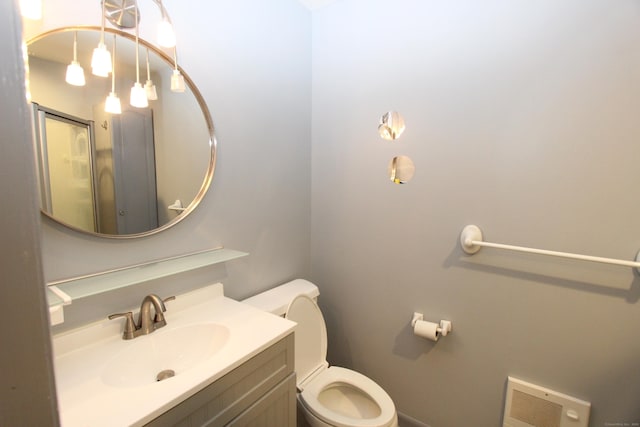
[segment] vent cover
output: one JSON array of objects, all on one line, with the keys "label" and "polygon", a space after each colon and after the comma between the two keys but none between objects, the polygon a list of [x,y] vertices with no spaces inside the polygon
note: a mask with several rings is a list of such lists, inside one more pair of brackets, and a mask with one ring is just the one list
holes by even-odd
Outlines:
[{"label": "vent cover", "polygon": [[588,427],[590,403],[541,387],[509,376],[508,380],[503,427]]}]

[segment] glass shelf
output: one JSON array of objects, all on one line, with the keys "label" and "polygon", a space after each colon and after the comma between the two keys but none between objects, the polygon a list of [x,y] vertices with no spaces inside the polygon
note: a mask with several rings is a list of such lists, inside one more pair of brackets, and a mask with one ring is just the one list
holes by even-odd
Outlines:
[{"label": "glass shelf", "polygon": [[[247,253],[221,247],[196,253],[169,258],[74,278],[56,281],[48,283],[47,296],[50,307],[68,304],[74,300],[110,291],[191,270],[228,261],[249,255]],[[69,297],[70,301],[65,302],[61,295],[55,292],[57,289]]]},{"label": "glass shelf", "polygon": [[46,293],[47,298],[49,306],[49,307],[53,307],[62,305],[64,304],[64,300],[56,294],[48,287],[47,286]]}]

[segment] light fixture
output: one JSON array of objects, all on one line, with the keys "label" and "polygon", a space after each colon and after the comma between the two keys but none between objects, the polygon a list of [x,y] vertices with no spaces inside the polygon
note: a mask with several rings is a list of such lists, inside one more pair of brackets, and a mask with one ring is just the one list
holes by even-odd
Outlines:
[{"label": "light fixture", "polygon": [[184,78],[178,69],[174,69],[173,73],[171,77],[171,91],[179,93],[181,93],[185,91],[185,83]]},{"label": "light fixture", "polygon": [[[106,18],[115,26],[120,29],[133,28],[137,19],[137,0],[102,0],[105,2]],[[176,44],[176,38],[174,29],[170,17],[161,0],[151,0],[157,5],[160,10],[161,15],[161,19],[158,25],[157,41],[160,46],[167,48],[173,48]]]},{"label": "light fixture", "polygon": [[410,181],[413,177],[415,173],[415,166],[411,158],[407,156],[398,156],[393,158],[389,164],[388,169],[388,174],[389,178],[393,183],[398,184],[404,184]]},{"label": "light fixture", "polygon": [[175,46],[173,50],[174,56],[174,69],[171,78],[171,91],[180,93],[185,91],[185,82],[184,77],[181,73],[178,68],[177,59],[177,55]]},{"label": "light fixture", "polygon": [[121,114],[122,110],[120,100],[116,93],[115,89],[116,69],[115,71],[116,55],[116,37],[114,33],[113,38],[113,58],[112,62],[113,66],[111,71],[112,77],[112,84],[111,91],[107,98],[105,102],[105,112],[113,114]]},{"label": "light fixture", "polygon": [[379,134],[383,139],[392,141],[397,139],[401,136],[405,129],[405,125],[404,120],[399,112],[393,111],[389,111],[382,116],[379,123],[378,130]]},{"label": "light fixture", "polygon": [[144,108],[148,107],[148,102],[145,90],[139,82],[136,82],[131,89],[130,96],[130,103],[133,107],[140,108]]},{"label": "light fixture", "polygon": [[79,86],[84,86],[86,82],[83,68],[80,65],[77,60],[77,30],[74,34],[73,61],[68,65],[66,73],[66,82],[72,85]]},{"label": "light fixture", "polygon": [[[131,105],[138,108],[148,107],[150,99],[155,101],[158,97],[156,88],[152,81],[149,63],[149,53],[147,48],[147,81],[143,87],[140,82],[139,43],[140,13],[137,0],[102,0],[103,19],[102,30],[104,32],[105,19],[118,28],[123,29],[135,28],[136,68],[136,81],[131,89],[130,100]],[[161,18],[158,27],[158,44],[163,47],[172,48],[174,57],[174,67],[171,78],[171,91],[176,92],[182,92],[186,90],[185,80],[178,67],[176,48],[176,37],[170,17],[161,0],[152,0],[160,10]],[[115,55],[113,61],[115,62]]]},{"label": "light fixture", "polygon": [[149,50],[147,47],[146,52],[146,58],[147,76],[147,80],[145,84],[145,89],[146,95],[148,100],[157,100],[158,98],[156,88],[151,79],[150,73],[149,58]]},{"label": "light fixture", "polygon": [[105,0],[102,3],[102,19],[100,41],[97,47],[93,50],[93,54],[91,63],[92,69],[92,73],[97,76],[104,77],[108,77],[108,75],[112,69],[112,63],[111,56],[106,47],[104,38],[105,30],[105,23],[106,19],[105,12]]},{"label": "light fixture", "polygon": [[105,112],[112,114],[121,114],[122,112],[120,100],[118,96],[113,91],[108,96],[105,102]]},{"label": "light fixture", "polygon": [[153,0],[157,4],[161,11],[162,18],[158,25],[158,44],[163,47],[170,48],[174,47],[176,44],[176,38],[174,29],[170,19],[166,10],[163,5],[161,0]]},{"label": "light fixture", "polygon": [[145,89],[144,89],[140,83],[139,68],[139,35],[138,14],[137,1],[134,2],[135,10],[135,33],[136,65],[136,81],[134,85],[131,89],[130,96],[130,104],[137,108],[144,108],[148,107],[148,101]]},{"label": "light fixture", "polygon": [[21,15],[25,18],[34,20],[38,20],[42,19],[42,0],[20,0],[20,5]]}]

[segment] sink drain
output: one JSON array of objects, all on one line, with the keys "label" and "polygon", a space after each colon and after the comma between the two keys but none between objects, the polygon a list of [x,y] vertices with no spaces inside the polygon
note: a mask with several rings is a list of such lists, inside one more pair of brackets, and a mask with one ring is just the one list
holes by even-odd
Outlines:
[{"label": "sink drain", "polygon": [[175,371],[170,369],[168,369],[162,371],[157,374],[156,381],[162,381],[164,380],[172,377],[175,376]]}]

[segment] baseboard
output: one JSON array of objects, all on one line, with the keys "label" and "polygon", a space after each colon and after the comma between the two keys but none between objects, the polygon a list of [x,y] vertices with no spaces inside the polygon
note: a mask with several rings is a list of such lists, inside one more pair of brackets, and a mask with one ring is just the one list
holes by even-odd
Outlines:
[{"label": "baseboard", "polygon": [[413,418],[401,413],[398,413],[398,419],[399,427],[430,427],[430,426]]}]

